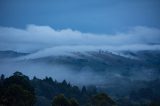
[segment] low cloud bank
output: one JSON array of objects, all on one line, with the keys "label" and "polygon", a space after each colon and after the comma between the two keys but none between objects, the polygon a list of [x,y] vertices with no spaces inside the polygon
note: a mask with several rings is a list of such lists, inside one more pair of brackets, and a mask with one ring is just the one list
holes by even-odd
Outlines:
[{"label": "low cloud bank", "polygon": [[[54,48],[59,49],[63,49],[79,50],[77,51],[83,50],[104,49],[115,49],[113,50],[126,49],[133,48],[134,50],[149,49],[158,49],[160,48],[159,43],[160,45],[160,29],[146,27],[142,27],[142,26],[132,28],[125,32],[121,33],[117,33],[113,35],[109,35],[105,34],[101,35],[89,33],[83,33],[79,31],[71,30],[73,29],[56,30],[48,26],[44,26],[28,25],[26,29],[21,29],[10,27],[0,27],[0,50],[12,50],[24,52],[31,52],[39,50],[43,50]],[[157,44],[156,47],[152,44]]]},{"label": "low cloud bank", "polygon": [[[23,52],[32,52],[31,54],[24,57],[20,57],[20,59],[31,59],[44,57],[48,56],[67,55],[75,55],[70,52],[84,52],[88,51],[109,50],[107,51],[132,50],[136,51],[139,50],[160,50],[160,29],[144,27],[135,27],[123,33],[118,33],[114,35],[106,35],[108,34],[101,35],[89,33],[83,33],[79,31],[75,31],[70,29],[56,30],[48,26],[42,26],[30,25],[25,29],[21,29],[9,27],[0,27],[0,50],[11,50]],[[19,70],[28,75],[34,77],[30,75],[35,75],[39,77],[50,76],[59,81],[61,81],[65,79],[76,84],[84,85],[84,84],[88,85],[91,84],[98,85],[113,84],[119,81],[138,80],[152,80],[157,74],[158,78],[160,75],[150,69],[139,70],[135,72],[132,72],[130,76],[122,76],[118,68],[116,72],[96,72],[92,70],[82,66],[83,70],[78,70],[76,71],[70,68],[63,65],[59,65],[55,64],[54,65],[50,65],[46,63],[35,63],[28,61],[18,61],[20,60],[12,61],[11,60],[5,61],[1,60],[0,69],[2,73],[10,74],[17,70]]]},{"label": "low cloud bank", "polygon": [[117,46],[119,47],[115,46],[60,46],[49,48],[42,50],[36,52],[28,55],[26,56],[21,57],[18,59],[33,59],[45,57],[54,56],[64,56],[62,55],[69,56],[78,56],[73,53],[81,52],[79,53],[89,55],[85,52],[97,51],[96,52],[100,50],[107,51],[115,52],[115,53],[122,50],[123,51],[128,50],[132,51],[147,50],[160,50],[160,45],[149,45],[141,44],[137,44],[135,45],[131,45]]},{"label": "low cloud bank", "polygon": [[[45,76],[49,76],[61,82],[62,81],[65,79],[66,80],[74,84],[79,85],[95,85],[100,86],[109,85],[105,87],[109,87],[116,84],[122,82],[120,81],[124,81],[125,83],[132,80],[132,81],[136,80],[145,81],[149,81],[154,79],[159,78],[159,76],[158,71],[155,71],[151,69],[139,70],[132,71],[130,74],[130,76],[125,76],[121,74],[121,70],[120,72],[118,68],[117,71],[111,71],[97,72],[88,67],[84,67],[80,70],[76,70],[64,65],[60,65],[54,64],[50,65],[45,63],[35,63],[24,61],[18,62],[8,60],[10,61],[7,61],[1,62],[0,67],[0,74],[6,74],[4,75],[9,76],[12,74],[16,71],[20,71],[26,75],[30,76],[32,78],[35,76],[39,78],[44,78]],[[127,84],[126,86],[128,86]]]}]

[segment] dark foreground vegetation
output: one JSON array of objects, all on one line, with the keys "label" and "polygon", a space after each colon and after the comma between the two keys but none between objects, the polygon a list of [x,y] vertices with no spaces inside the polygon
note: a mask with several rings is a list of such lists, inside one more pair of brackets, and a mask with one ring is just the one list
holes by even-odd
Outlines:
[{"label": "dark foreground vegetation", "polygon": [[115,106],[116,104],[107,94],[103,93],[98,93],[96,88],[95,86],[91,86],[87,87],[83,86],[82,89],[76,86],[71,85],[71,84],[66,82],[65,79],[62,83],[53,80],[51,77],[47,77],[44,79],[39,79],[35,77],[33,79],[29,79],[29,77],[25,75],[24,75],[20,72],[15,72],[12,76],[5,78],[5,76],[1,74],[0,83],[0,106]]}]

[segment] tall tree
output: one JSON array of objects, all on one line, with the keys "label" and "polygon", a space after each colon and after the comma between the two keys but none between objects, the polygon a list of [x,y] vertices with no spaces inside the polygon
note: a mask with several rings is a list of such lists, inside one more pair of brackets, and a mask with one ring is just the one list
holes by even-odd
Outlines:
[{"label": "tall tree", "polygon": [[70,106],[79,106],[79,104],[77,100],[73,98],[71,99],[70,100]]},{"label": "tall tree", "polygon": [[91,105],[96,106],[114,106],[115,104],[115,103],[109,96],[104,93],[102,93],[95,95],[91,100]]},{"label": "tall tree", "polygon": [[1,87],[0,92],[0,105],[11,106],[33,106],[33,105],[35,102],[35,97],[34,88],[31,86],[29,78],[21,73],[22,72],[15,72],[13,75],[8,78],[4,79],[3,84]]},{"label": "tall tree", "polygon": [[70,106],[70,104],[68,100],[63,94],[58,94],[60,95],[55,96],[52,102],[52,106]]},{"label": "tall tree", "polygon": [[5,89],[3,97],[1,99],[0,104],[3,106],[3,105],[6,106],[33,106],[35,102],[35,98],[33,94],[30,92],[24,89],[19,85],[13,84],[14,85],[10,85],[7,89]]}]

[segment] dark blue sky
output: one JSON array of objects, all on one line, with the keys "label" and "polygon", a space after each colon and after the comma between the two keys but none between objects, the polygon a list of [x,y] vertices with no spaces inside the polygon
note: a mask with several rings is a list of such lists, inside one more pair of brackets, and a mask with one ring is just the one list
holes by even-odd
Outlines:
[{"label": "dark blue sky", "polygon": [[29,24],[44,25],[50,26],[56,29],[59,29],[70,28],[74,30],[78,30],[83,32],[100,33],[111,33],[124,30],[131,27],[140,26],[155,27],[160,28],[160,0],[0,0],[0,26],[8,26],[22,28],[27,27],[25,26]]}]

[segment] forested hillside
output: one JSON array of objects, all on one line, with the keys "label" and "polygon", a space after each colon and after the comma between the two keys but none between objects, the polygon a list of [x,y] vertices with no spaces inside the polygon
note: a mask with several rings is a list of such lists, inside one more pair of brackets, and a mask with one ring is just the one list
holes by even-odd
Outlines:
[{"label": "forested hillside", "polygon": [[45,79],[39,79],[35,77],[33,79],[29,79],[29,77],[25,75],[24,75],[20,72],[15,72],[12,76],[5,78],[5,76],[1,74],[0,83],[0,106],[93,106],[91,105],[98,106],[113,106],[117,104],[106,94],[104,93],[98,93],[96,87],[94,86],[89,86],[87,87],[83,86],[80,90],[80,87],[72,85],[66,81],[65,80],[62,82],[58,82],[50,77],[46,77]]}]

